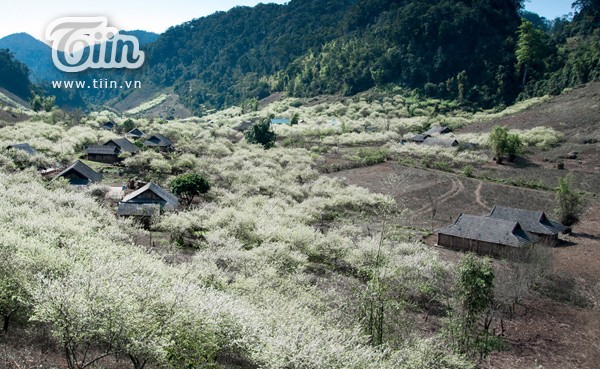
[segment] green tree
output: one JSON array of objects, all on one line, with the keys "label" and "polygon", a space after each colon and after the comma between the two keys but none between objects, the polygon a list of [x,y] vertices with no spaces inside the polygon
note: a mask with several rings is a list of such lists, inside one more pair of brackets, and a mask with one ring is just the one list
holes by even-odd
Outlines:
[{"label": "green tree", "polygon": [[294,113],[291,120],[290,125],[297,125],[299,122],[299,115],[298,113]]},{"label": "green tree", "polygon": [[498,164],[502,164],[503,158],[504,156],[508,156],[509,161],[513,161],[517,156],[522,154],[523,150],[523,144],[520,138],[517,134],[509,134],[508,129],[499,126],[495,126],[492,131],[489,137],[488,143],[493,152],[495,159]]},{"label": "green tree", "polygon": [[479,324],[483,317],[492,307],[494,300],[494,273],[487,259],[481,260],[471,253],[460,259],[458,266],[458,278],[455,285],[455,295],[458,301],[458,305],[454,314],[455,322],[453,337],[456,349],[463,353],[473,353],[478,352],[482,354],[488,352],[488,324]]},{"label": "green tree", "polygon": [[171,183],[171,189],[174,194],[180,197],[187,207],[192,204],[194,198],[198,195],[206,193],[210,190],[210,186],[207,180],[198,174],[194,173],[188,173],[176,177]]},{"label": "green tree", "polygon": [[559,183],[556,189],[556,200],[557,206],[556,211],[561,222],[565,225],[569,226],[578,222],[582,207],[582,200],[580,195],[573,190],[572,185],[572,173],[559,179]]},{"label": "green tree", "polygon": [[516,52],[517,68],[522,78],[522,86],[526,85],[531,69],[537,66],[543,66],[543,60],[546,55],[546,47],[544,41],[544,35],[543,31],[534,27],[533,23],[524,19],[523,19],[518,31],[518,39]]},{"label": "green tree", "polygon": [[275,144],[276,139],[276,135],[273,131],[269,119],[266,119],[261,122],[254,125],[245,133],[245,137],[246,141],[252,144],[260,144],[266,149],[272,148]]}]

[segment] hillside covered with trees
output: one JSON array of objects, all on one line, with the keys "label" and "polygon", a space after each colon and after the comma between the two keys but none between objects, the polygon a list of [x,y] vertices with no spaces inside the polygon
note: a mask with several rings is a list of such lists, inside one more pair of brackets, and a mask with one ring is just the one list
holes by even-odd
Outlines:
[{"label": "hillside covered with trees", "polygon": [[294,0],[286,5],[260,5],[253,8],[239,7],[172,27],[150,46],[148,64],[144,71],[146,80],[153,85],[174,88],[184,104],[199,115],[210,109],[239,104],[246,100],[263,98],[274,92],[283,91],[293,96],[304,97],[326,94],[352,95],[378,86],[397,85],[433,97],[457,101],[466,105],[486,107],[512,104],[517,98],[552,93],[598,78],[598,3],[593,1],[576,1],[574,19],[563,18],[550,21],[522,10],[523,1],[487,1],[355,0],[336,1]]}]

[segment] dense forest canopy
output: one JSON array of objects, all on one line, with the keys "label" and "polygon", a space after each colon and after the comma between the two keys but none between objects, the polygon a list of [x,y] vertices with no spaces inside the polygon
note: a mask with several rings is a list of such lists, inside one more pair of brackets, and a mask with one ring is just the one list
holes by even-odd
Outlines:
[{"label": "dense forest canopy", "polygon": [[27,98],[30,90],[29,71],[27,66],[17,61],[9,50],[4,49],[0,49],[0,86],[20,97]]}]

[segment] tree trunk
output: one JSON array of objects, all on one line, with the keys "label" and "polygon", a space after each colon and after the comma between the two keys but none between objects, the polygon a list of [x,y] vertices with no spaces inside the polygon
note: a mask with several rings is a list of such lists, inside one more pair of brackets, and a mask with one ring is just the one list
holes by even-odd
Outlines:
[{"label": "tree trunk", "polygon": [[137,358],[131,355],[129,355],[131,361],[132,361],[134,368],[135,369],[144,369],[147,362],[147,361],[143,359]]}]

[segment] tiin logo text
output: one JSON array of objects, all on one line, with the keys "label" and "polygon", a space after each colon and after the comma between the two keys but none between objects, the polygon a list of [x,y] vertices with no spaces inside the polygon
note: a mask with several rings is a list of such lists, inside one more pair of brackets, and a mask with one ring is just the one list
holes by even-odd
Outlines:
[{"label": "tiin logo text", "polygon": [[120,34],[118,29],[108,26],[108,21],[106,17],[66,17],[52,21],[46,30],[46,39],[52,42],[52,57],[55,67],[64,72],[78,72],[90,69],[109,69],[120,68],[135,69],[141,67],[145,58],[144,52],[140,50],[138,39],[135,36]]}]

